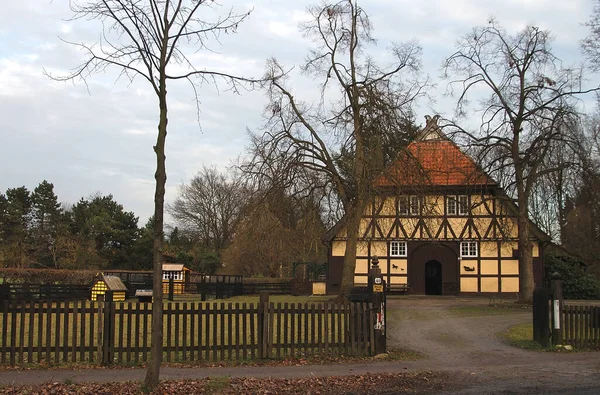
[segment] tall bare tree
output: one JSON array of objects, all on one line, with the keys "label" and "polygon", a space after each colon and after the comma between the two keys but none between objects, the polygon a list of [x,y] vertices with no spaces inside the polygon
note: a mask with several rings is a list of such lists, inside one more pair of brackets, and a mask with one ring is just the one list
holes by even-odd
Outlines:
[{"label": "tall bare tree", "polygon": [[[458,50],[445,61],[443,67],[448,78],[450,91],[458,97],[456,111],[460,118],[476,112],[481,122],[478,132],[470,133],[463,129],[471,141],[497,170],[508,171],[513,185],[507,185],[507,189],[514,188],[518,209],[518,239],[520,280],[520,298],[526,301],[531,300],[534,286],[533,276],[531,232],[529,222],[529,206],[532,190],[539,178],[563,168],[564,164],[558,163],[548,166],[547,156],[558,146],[571,143],[569,134],[576,116],[574,98],[579,94],[591,92],[596,89],[582,90],[582,70],[562,68],[559,59],[552,53],[550,33],[530,25],[513,36],[508,33],[492,19],[487,26],[475,28],[458,41]],[[475,101],[469,101],[469,96],[475,96]]]},{"label": "tall bare tree", "polygon": [[322,181],[334,191],[343,206],[347,237],[341,292],[345,293],[353,284],[359,224],[372,191],[371,182],[383,166],[385,136],[401,133],[401,126],[412,116],[411,103],[421,94],[424,84],[419,81],[420,47],[414,43],[392,45],[389,57],[391,67],[381,68],[368,53],[375,42],[371,34],[372,27],[367,14],[354,0],[343,0],[307,8],[312,20],[301,27],[305,37],[315,43],[302,67],[304,73],[318,82],[322,100],[313,104],[297,98],[285,78],[277,78],[286,68],[274,59],[269,62],[267,88],[269,103],[266,109],[267,120],[264,133],[256,146],[260,155],[255,156],[254,169],[260,173],[263,166],[269,167],[281,158],[285,158],[285,167],[299,167],[312,170],[322,176]]},{"label": "tall bare tree", "polygon": [[244,192],[243,182],[238,175],[229,177],[224,173],[220,173],[215,167],[205,167],[186,185],[181,185],[178,198],[169,207],[169,211],[176,221],[180,228],[191,234],[206,247],[218,251],[226,247],[231,240],[238,218],[241,207],[245,204],[247,196]]},{"label": "tall bare tree", "polygon": [[201,50],[210,50],[211,39],[217,39],[222,34],[236,31],[239,24],[249,16],[249,11],[239,14],[230,10],[219,16],[217,3],[211,0],[72,0],[70,4],[74,20],[99,20],[102,24],[102,34],[99,44],[71,43],[81,49],[87,58],[67,76],[53,78],[60,80],[85,80],[92,75],[113,66],[120,70],[120,76],[132,81],[139,76],[148,83],[158,99],[158,133],[154,150],[157,158],[154,221],[153,265],[154,269],[153,291],[152,342],[151,358],[144,383],[147,388],[153,388],[158,384],[160,367],[162,359],[162,258],[164,199],[166,179],[165,160],[165,142],[167,134],[168,112],[167,88],[170,82],[181,80],[188,82],[196,95],[196,102],[199,107],[198,87],[204,83],[217,83],[221,80],[236,93],[241,84],[257,82],[225,73],[208,70],[192,63],[188,56]]}]

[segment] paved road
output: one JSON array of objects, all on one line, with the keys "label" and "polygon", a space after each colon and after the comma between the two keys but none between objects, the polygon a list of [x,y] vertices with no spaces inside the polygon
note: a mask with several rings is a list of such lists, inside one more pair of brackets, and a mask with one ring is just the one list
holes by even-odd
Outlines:
[{"label": "paved road", "polygon": [[[470,317],[459,316],[448,309],[455,305],[486,306],[489,300],[483,299],[429,298],[403,298],[389,300],[388,315],[388,346],[413,349],[424,354],[424,358],[416,361],[392,362],[381,361],[372,363],[299,366],[210,368],[161,368],[161,379],[189,379],[218,376],[263,378],[268,377],[282,377],[331,376],[408,371],[439,371],[450,372],[451,382],[448,387],[456,389],[447,393],[473,394],[492,393],[579,393],[583,394],[600,393],[600,353],[559,353],[526,351],[506,345],[495,335],[511,326],[532,321],[530,310],[511,312],[507,314]],[[92,382],[142,380],[146,371],[142,369],[88,369],[75,371],[63,369],[57,370],[23,371],[0,371],[0,385],[33,384],[55,381]]]}]

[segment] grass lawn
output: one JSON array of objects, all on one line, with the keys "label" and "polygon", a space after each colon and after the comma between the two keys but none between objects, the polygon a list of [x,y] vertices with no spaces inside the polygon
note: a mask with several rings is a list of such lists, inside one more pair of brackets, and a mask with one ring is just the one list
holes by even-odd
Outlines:
[{"label": "grass lawn", "polygon": [[543,347],[538,343],[533,340],[533,324],[527,323],[529,324],[521,324],[514,326],[503,332],[498,335],[505,340],[509,344],[516,347],[529,350],[543,351],[547,351],[553,349],[550,347]]}]

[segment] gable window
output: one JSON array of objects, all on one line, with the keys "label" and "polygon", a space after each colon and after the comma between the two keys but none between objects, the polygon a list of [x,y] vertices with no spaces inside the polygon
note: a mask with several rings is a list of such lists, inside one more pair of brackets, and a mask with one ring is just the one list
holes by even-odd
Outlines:
[{"label": "gable window", "polygon": [[458,195],[458,214],[461,215],[467,215],[469,212],[468,196],[464,195],[460,195],[459,197]]},{"label": "gable window", "polygon": [[469,205],[468,200],[469,200],[467,195],[459,195],[457,196],[448,196],[446,199],[446,211],[447,215],[469,215]]},{"label": "gable window", "polygon": [[392,241],[390,244],[390,256],[393,257],[406,257],[407,255],[407,243],[404,241]]},{"label": "gable window", "polygon": [[400,215],[419,215],[420,213],[421,200],[420,200],[419,196],[411,196],[403,195],[405,196],[400,196],[398,206],[398,210]]},{"label": "gable window", "polygon": [[469,241],[465,242],[461,242],[460,245],[460,253],[461,257],[477,257],[478,255],[478,246],[477,242],[473,241]]}]

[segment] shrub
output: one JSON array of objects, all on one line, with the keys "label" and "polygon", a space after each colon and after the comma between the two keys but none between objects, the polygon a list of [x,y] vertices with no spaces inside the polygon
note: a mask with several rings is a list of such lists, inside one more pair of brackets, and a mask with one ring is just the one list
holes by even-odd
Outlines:
[{"label": "shrub", "polygon": [[28,269],[6,268],[0,268],[0,281],[3,283],[11,283],[15,284],[20,283],[43,284],[79,284],[84,285],[91,284],[99,271],[85,270],[66,270],[44,269]]},{"label": "shrub", "polygon": [[556,272],[560,274],[564,281],[564,286],[563,290],[565,299],[600,299],[600,279],[591,274],[586,273],[581,267],[582,262],[577,258],[569,256],[565,256],[545,255],[545,266],[546,280],[549,284],[552,273]]}]

